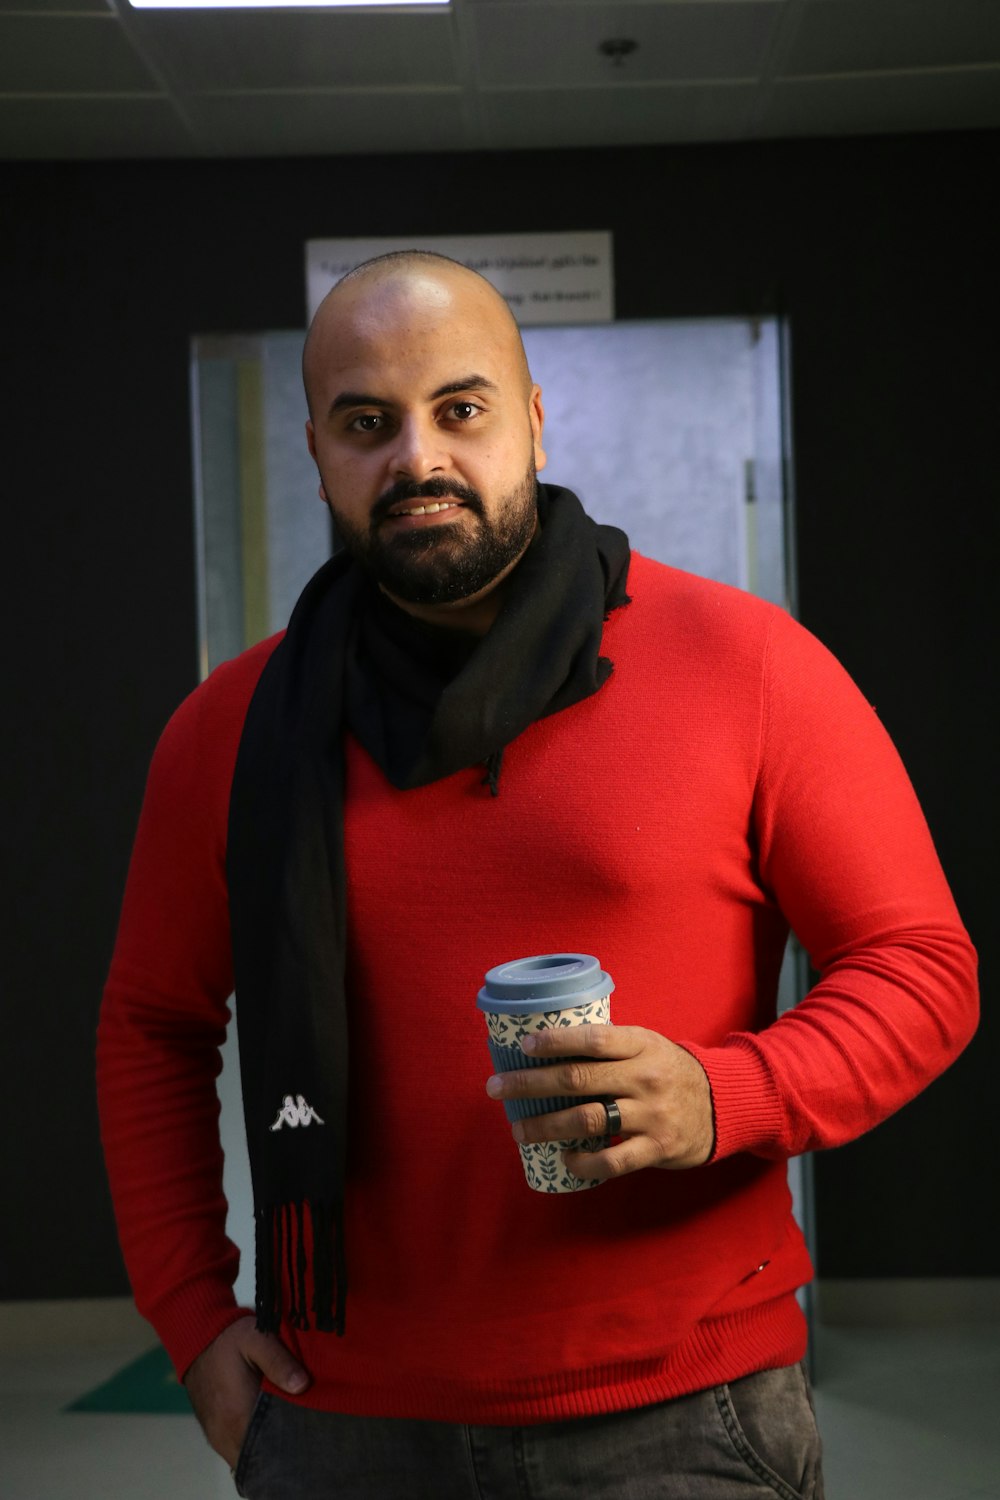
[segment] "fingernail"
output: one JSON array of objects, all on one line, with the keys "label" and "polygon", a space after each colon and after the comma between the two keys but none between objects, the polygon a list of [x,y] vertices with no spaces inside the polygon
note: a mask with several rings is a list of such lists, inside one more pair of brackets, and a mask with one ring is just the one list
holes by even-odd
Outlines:
[{"label": "fingernail", "polygon": [[503,1081],[501,1077],[497,1075],[493,1075],[487,1080],[486,1087],[486,1091],[489,1096],[493,1098],[499,1098],[503,1090]]},{"label": "fingernail", "polygon": [[512,1127],[512,1133],[514,1141],[520,1144],[524,1142],[524,1129],[521,1122],[516,1122]]},{"label": "fingernail", "polygon": [[290,1375],[286,1381],[285,1386],[286,1390],[291,1394],[298,1394],[305,1390],[309,1383],[309,1379],[305,1372],[300,1371]]},{"label": "fingernail", "polygon": [[531,1053],[536,1051],[538,1046],[538,1038],[532,1034],[527,1034],[521,1040],[522,1051],[526,1053]]}]

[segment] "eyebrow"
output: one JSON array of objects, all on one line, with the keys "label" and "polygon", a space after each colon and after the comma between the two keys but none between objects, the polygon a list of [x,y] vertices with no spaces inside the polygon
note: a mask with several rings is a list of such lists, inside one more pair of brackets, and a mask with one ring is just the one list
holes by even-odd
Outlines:
[{"label": "eyebrow", "polygon": [[498,388],[495,384],[484,376],[477,374],[471,374],[460,380],[445,384],[432,393],[430,399],[435,400],[447,395],[459,393],[466,390],[487,390],[495,393]]},{"label": "eyebrow", "polygon": [[[498,390],[496,384],[481,374],[473,373],[460,379],[446,383],[430,393],[429,400],[438,400],[445,396],[471,390],[483,390],[493,392]],[[361,406],[392,407],[397,404],[386,398],[369,393],[345,391],[335,397],[329,408],[329,416],[340,410]]]}]

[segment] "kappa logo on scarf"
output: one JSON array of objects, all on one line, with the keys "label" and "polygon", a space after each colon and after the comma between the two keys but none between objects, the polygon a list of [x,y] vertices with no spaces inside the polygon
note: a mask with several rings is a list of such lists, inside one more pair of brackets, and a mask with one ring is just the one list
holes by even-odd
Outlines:
[{"label": "kappa logo on scarf", "polygon": [[303,1095],[299,1094],[294,1097],[290,1095],[285,1095],[275,1121],[269,1128],[272,1133],[279,1130],[286,1124],[292,1128],[305,1127],[315,1122],[321,1125],[325,1123],[312,1106],[308,1104]]}]

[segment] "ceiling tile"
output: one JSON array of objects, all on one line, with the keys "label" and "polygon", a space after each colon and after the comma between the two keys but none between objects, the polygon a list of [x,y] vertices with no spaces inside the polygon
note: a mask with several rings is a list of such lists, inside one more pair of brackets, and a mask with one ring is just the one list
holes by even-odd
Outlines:
[{"label": "ceiling tile", "polygon": [[72,159],[189,156],[195,153],[195,147],[168,102],[162,99],[72,99],[41,100],[8,98],[0,99],[0,156],[7,159]]},{"label": "ceiling tile", "polygon": [[495,149],[609,146],[737,139],[744,135],[756,90],[752,82],[727,85],[540,91],[502,91],[483,96],[488,146]]},{"label": "ceiling tile", "polygon": [[157,86],[129,44],[119,24],[112,16],[38,15],[29,17],[0,14],[0,93],[114,92],[155,90]]},{"label": "ceiling tile", "polygon": [[129,26],[165,65],[177,87],[194,92],[215,89],[373,87],[421,84],[447,84],[457,82],[457,66],[450,16],[436,13],[344,12],[338,13],[295,11],[283,14],[268,12],[149,12],[135,13]]},{"label": "ceiling tile", "polygon": [[1000,126],[1000,68],[830,79],[784,80],[774,87],[767,110],[753,134],[764,137],[881,134],[935,130],[992,128]]},{"label": "ceiling tile", "polygon": [[[254,155],[351,154],[407,151],[451,151],[465,147],[462,95],[458,89],[420,92],[361,92],[349,94],[310,94],[202,95],[188,100],[189,114],[205,148],[236,156]],[[357,182],[344,184],[345,190],[363,194],[373,188],[368,168],[358,166]]]},{"label": "ceiling tile", "polygon": [[1000,62],[1000,4],[995,0],[808,0],[801,10],[797,31],[782,65],[783,75],[796,75],[932,67],[985,62]]},{"label": "ceiling tile", "polygon": [[0,14],[18,12],[25,15],[36,16],[39,12],[54,11],[99,14],[108,15],[113,9],[108,0],[0,0]]},{"label": "ceiling tile", "polygon": [[[530,9],[519,3],[482,6],[468,16],[476,34],[479,77],[485,86],[616,84],[622,79],[639,82],[703,79],[732,80],[758,76],[764,64],[772,34],[784,7],[775,0],[720,0],[711,4],[597,4],[546,3]],[[636,39],[639,48],[618,66],[600,53],[599,44],[606,38]]]}]

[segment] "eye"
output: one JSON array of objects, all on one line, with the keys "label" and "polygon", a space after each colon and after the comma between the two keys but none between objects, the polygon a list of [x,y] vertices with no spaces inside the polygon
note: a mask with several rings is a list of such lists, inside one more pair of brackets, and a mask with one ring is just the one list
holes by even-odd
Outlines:
[{"label": "eye", "polygon": [[468,422],[483,410],[475,403],[468,401],[459,401],[451,404],[446,413],[460,422]]},{"label": "eye", "polygon": [[385,423],[384,413],[370,412],[359,414],[352,418],[348,424],[349,430],[357,431],[363,433],[374,433],[380,431]]}]

